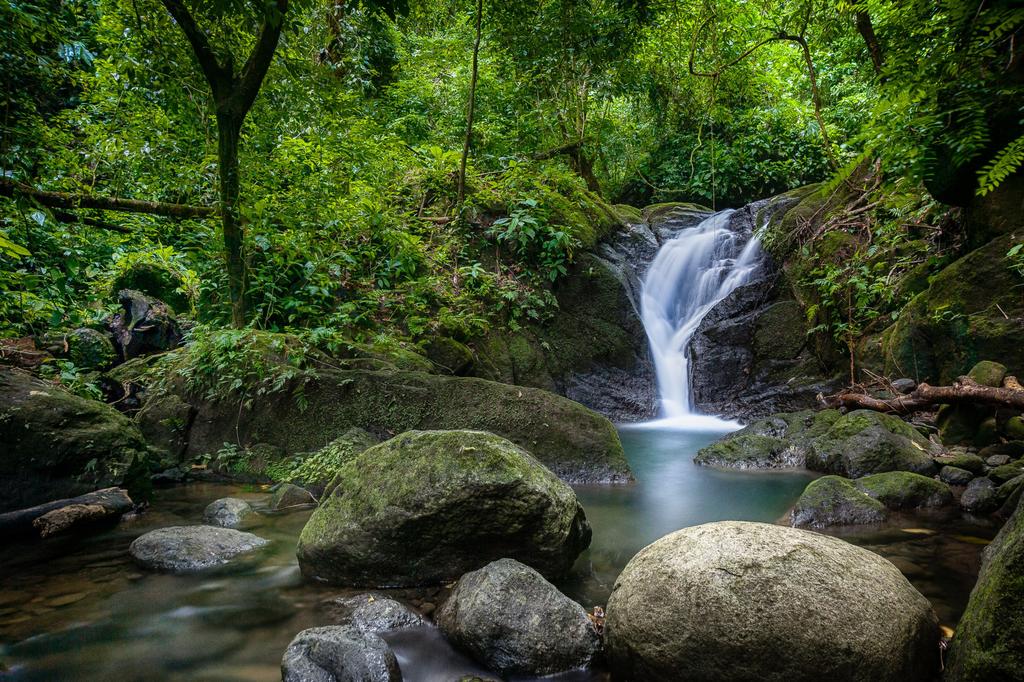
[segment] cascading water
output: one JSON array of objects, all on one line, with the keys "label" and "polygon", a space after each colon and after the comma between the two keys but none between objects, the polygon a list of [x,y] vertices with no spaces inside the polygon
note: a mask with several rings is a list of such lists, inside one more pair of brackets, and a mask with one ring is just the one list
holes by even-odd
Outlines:
[{"label": "cascading water", "polygon": [[761,249],[756,237],[729,230],[731,210],[715,213],[695,227],[685,229],[660,248],[644,279],[641,310],[643,323],[649,340],[656,372],[660,400],[661,426],[672,425],[689,429],[718,429],[731,427],[732,423],[695,413],[691,403],[688,346],[701,321],[710,310],[738,287],[750,281],[761,264]]}]

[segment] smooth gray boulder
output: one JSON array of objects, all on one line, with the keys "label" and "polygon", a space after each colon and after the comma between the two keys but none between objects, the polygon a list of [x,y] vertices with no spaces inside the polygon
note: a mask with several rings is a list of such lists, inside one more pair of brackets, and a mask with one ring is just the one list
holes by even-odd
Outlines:
[{"label": "smooth gray boulder", "polygon": [[210,525],[231,528],[236,528],[246,523],[246,518],[252,514],[253,510],[249,503],[242,499],[229,497],[216,500],[208,505],[204,511],[204,522]]},{"label": "smooth gray boulder", "polygon": [[380,587],[427,585],[455,579],[500,557],[514,557],[550,576],[564,575],[591,540],[591,529],[573,490],[522,448],[494,434],[472,431],[411,431],[368,449],[339,468],[332,493],[323,500],[300,533],[297,554],[303,574],[312,579],[341,585]]},{"label": "smooth gray boulder", "polygon": [[501,559],[461,577],[448,599],[436,614],[437,625],[453,644],[468,652],[481,663],[504,676],[542,676],[588,667],[599,649],[600,639],[585,610],[577,603],[565,596],[533,569],[512,559]]},{"label": "smooth gray boulder", "polygon": [[327,626],[307,629],[297,634],[284,653],[281,664],[282,682],[401,682],[402,678],[395,655],[387,644],[377,635],[363,632],[348,626]]},{"label": "smooth gray boulder", "polygon": [[970,471],[954,466],[948,465],[942,467],[939,474],[940,480],[948,485],[965,486],[976,476]]},{"label": "smooth gray boulder", "polygon": [[889,561],[867,550],[819,533],[760,523],[718,522],[684,529],[665,536],[637,553],[618,578],[608,602],[605,635],[606,652],[615,679],[675,682],[682,680],[720,681],[817,682],[822,680],[869,682],[915,682],[933,679],[939,673],[939,627],[929,603]]},{"label": "smooth gray boulder", "polygon": [[179,526],[156,529],[136,538],[129,547],[129,553],[138,564],[147,569],[177,573],[191,573],[225,566],[235,558],[252,552],[268,544],[268,540],[246,532],[213,526]]}]

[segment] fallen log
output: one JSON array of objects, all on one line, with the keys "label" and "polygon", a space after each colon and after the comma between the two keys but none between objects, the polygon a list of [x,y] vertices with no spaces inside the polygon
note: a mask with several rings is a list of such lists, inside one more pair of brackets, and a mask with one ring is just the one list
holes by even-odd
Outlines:
[{"label": "fallen log", "polygon": [[77,526],[89,524],[104,520],[114,520],[132,509],[134,503],[123,488],[107,488],[76,497],[58,500],[29,508],[0,514],[0,542],[27,535],[46,537],[65,531]]},{"label": "fallen log", "polygon": [[851,390],[847,390],[832,396],[819,396],[819,400],[824,406],[832,408],[865,409],[896,414],[907,414],[928,409],[941,404],[978,404],[1024,410],[1024,393],[1015,377],[1005,377],[1002,387],[991,387],[982,385],[967,376],[961,376],[950,386],[932,386],[922,382],[912,393],[887,399],[878,398]]},{"label": "fallen log", "polygon": [[72,210],[81,209],[92,209],[152,214],[177,218],[196,218],[215,217],[221,213],[216,206],[202,206],[130,199],[125,198],[39,190],[6,177],[0,177],[0,196],[13,197],[19,194],[30,197],[41,205],[51,208]]}]

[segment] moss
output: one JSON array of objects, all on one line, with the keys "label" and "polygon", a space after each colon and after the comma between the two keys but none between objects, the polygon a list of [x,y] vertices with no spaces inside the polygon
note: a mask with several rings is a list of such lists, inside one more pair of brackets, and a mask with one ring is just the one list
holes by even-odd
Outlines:
[{"label": "moss", "polygon": [[1007,367],[1000,363],[987,360],[984,360],[974,365],[968,373],[969,377],[978,383],[984,386],[995,387],[1000,387],[1004,378],[1007,373]]},{"label": "moss", "polygon": [[629,205],[621,204],[617,204],[612,206],[617,214],[624,222],[637,224],[644,221],[643,213],[641,209]]},{"label": "moss", "polygon": [[896,321],[882,335],[885,372],[892,376],[901,375],[936,384],[947,384],[967,372],[979,361],[991,359],[1003,363],[1011,374],[1024,372],[1024,345],[1019,342],[1020,329],[1024,319],[1024,300],[1019,293],[1020,279],[1006,266],[1005,253],[1022,239],[1018,236],[1004,235],[956,260],[933,277],[928,288],[913,298],[900,313]]},{"label": "moss", "polygon": [[154,263],[144,262],[137,262],[118,274],[112,283],[110,294],[112,298],[116,298],[119,291],[126,289],[136,290],[166,303],[175,311],[180,312],[189,311],[190,305],[188,298],[178,290],[184,285],[181,277],[167,268]]},{"label": "moss", "polygon": [[776,414],[754,422],[740,430],[728,435],[697,453],[694,462],[699,465],[715,466],[733,468],[774,468],[803,467],[815,439],[825,434],[831,426],[841,416],[837,410],[805,411]]},{"label": "moss", "polygon": [[984,473],[985,469],[985,464],[984,459],[976,455],[970,454],[954,454],[952,455],[941,455],[934,458],[937,464],[941,466],[950,466],[966,470],[976,475],[980,475]]},{"label": "moss", "polygon": [[1003,465],[994,468],[988,473],[988,477],[992,479],[997,484],[1002,484],[1024,473],[1024,460],[1018,460],[1018,461]]},{"label": "moss", "polygon": [[887,513],[884,505],[860,490],[849,480],[836,476],[825,476],[810,483],[799,498],[791,514],[792,525],[799,527],[826,527],[836,525],[848,525],[877,523],[887,519]]},{"label": "moss", "polygon": [[949,486],[932,478],[909,472],[898,471],[876,474],[857,479],[855,483],[856,487],[881,503],[889,509],[896,510],[902,509],[943,506],[952,503],[953,496]]},{"label": "moss", "polygon": [[980,573],[951,645],[945,679],[955,682],[987,682],[991,680],[1017,680],[1024,669],[1024,513],[1019,502],[1017,508],[993,542],[985,549]]},{"label": "moss", "polygon": [[721,440],[700,450],[694,459],[694,464],[732,468],[767,468],[776,466],[785,445],[781,439],[751,433]]},{"label": "moss", "polygon": [[933,474],[936,467],[930,455],[937,449],[912,426],[895,417],[867,410],[856,410],[838,418],[825,434],[815,440],[813,450],[807,459],[808,468],[855,477],[890,471],[910,471],[923,474]]}]

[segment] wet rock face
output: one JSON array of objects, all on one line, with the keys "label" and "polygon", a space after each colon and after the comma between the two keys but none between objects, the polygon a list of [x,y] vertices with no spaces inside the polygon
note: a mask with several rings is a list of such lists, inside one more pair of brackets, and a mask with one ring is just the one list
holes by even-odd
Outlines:
[{"label": "wet rock face", "polygon": [[514,557],[550,576],[563,575],[590,542],[591,530],[574,492],[526,451],[491,433],[466,431],[412,431],[370,448],[338,470],[334,489],[313,514],[300,535],[297,553],[301,569],[308,578],[343,585],[381,587],[427,585],[450,580],[500,557]]},{"label": "wet rock face", "polygon": [[605,630],[606,653],[616,679],[675,682],[686,679],[713,681],[755,680],[795,682],[828,680],[876,682],[922,682],[938,675],[938,622],[928,603],[887,559],[838,539],[811,532],[765,524],[722,522],[683,529],[662,538],[635,555],[617,580],[608,603]]},{"label": "wet rock face", "polygon": [[328,626],[308,629],[301,632],[292,640],[284,654],[281,665],[282,682],[401,682],[402,677],[394,654],[389,647],[378,635],[361,632],[354,628],[343,626]]},{"label": "wet rock face", "polygon": [[502,559],[463,576],[436,616],[438,626],[455,645],[465,650],[487,667],[505,676],[542,676],[588,667],[599,649],[600,639],[585,610],[578,604],[562,594],[533,569],[511,559]]},{"label": "wet rock face", "polygon": [[134,540],[129,547],[129,553],[138,564],[147,569],[175,573],[190,573],[223,567],[233,560],[267,545],[268,541],[253,534],[231,529],[212,526],[180,526],[163,528],[151,531]]}]

